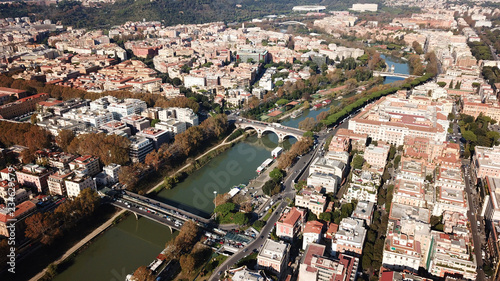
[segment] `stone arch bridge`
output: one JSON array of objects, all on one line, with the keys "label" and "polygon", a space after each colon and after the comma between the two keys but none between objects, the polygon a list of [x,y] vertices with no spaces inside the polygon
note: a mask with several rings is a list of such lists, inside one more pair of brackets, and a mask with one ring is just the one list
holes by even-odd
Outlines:
[{"label": "stone arch bridge", "polygon": [[259,121],[251,120],[241,118],[235,121],[235,125],[239,128],[246,129],[250,128],[255,130],[257,133],[260,139],[265,132],[271,132],[275,133],[278,137],[280,143],[284,141],[288,137],[293,137],[297,139],[297,140],[301,140],[305,131],[295,128],[284,126],[278,123],[268,123]]}]

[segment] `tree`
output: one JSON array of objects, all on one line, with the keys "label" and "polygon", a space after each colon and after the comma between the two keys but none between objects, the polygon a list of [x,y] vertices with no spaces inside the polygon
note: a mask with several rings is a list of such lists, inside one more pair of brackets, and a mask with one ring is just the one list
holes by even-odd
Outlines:
[{"label": "tree", "polygon": [[150,269],[149,269],[145,266],[139,266],[141,267],[137,268],[133,275],[134,276],[134,280],[139,281],[153,281],[155,278]]},{"label": "tree", "polygon": [[392,144],[390,147],[388,158],[390,160],[394,159],[394,157],[396,153],[396,149]]},{"label": "tree", "polygon": [[477,137],[474,133],[474,132],[468,130],[463,132],[462,131],[462,136],[468,143],[477,141]]},{"label": "tree", "polygon": [[323,212],[325,213],[321,213],[319,216],[319,219],[322,220],[330,222],[332,219],[332,214],[329,212]]},{"label": "tree", "polygon": [[180,259],[180,264],[183,271],[189,274],[195,269],[196,262],[194,257],[191,255],[182,255]]},{"label": "tree", "polygon": [[254,222],[253,227],[257,229],[258,230],[260,230],[263,226],[264,228],[265,222],[261,220],[258,220]]},{"label": "tree", "polygon": [[398,167],[401,160],[401,155],[397,155],[394,160],[394,167],[398,168],[396,167]]},{"label": "tree", "polygon": [[249,219],[246,213],[241,212],[237,212],[233,217],[233,222],[238,225],[246,225],[248,223]]},{"label": "tree", "polygon": [[279,193],[281,189],[281,185],[277,181],[270,179],[272,180],[268,180],[263,186],[262,189],[265,195],[272,196]]},{"label": "tree", "polygon": [[75,137],[75,135],[73,131],[69,130],[60,130],[57,137],[56,136],[56,141],[60,148],[67,152],[68,145],[69,146]]},{"label": "tree", "polygon": [[355,169],[362,169],[363,165],[365,160],[364,160],[363,156],[362,156],[358,154],[353,158],[352,163],[352,167]]},{"label": "tree", "polygon": [[278,168],[274,168],[269,174],[270,178],[276,181],[280,181],[283,178],[284,174],[282,170]]},{"label": "tree", "polygon": [[423,54],[423,49],[420,43],[416,41],[413,41],[412,46],[412,47],[417,54],[419,55]]},{"label": "tree", "polygon": [[454,115],[451,111],[448,115],[447,119],[450,121],[452,121],[456,118],[455,113]]},{"label": "tree", "polygon": [[444,88],[446,86],[446,82],[441,81],[437,83],[439,87]]},{"label": "tree", "polygon": [[318,219],[316,215],[309,210],[308,209],[307,217],[307,221],[317,221]]},{"label": "tree", "polygon": [[214,212],[223,216],[224,216],[231,212],[235,210],[236,206],[234,203],[225,203],[219,205],[215,208]]},{"label": "tree", "polygon": [[51,244],[54,240],[54,239],[62,234],[61,230],[58,228],[53,229],[54,223],[51,213],[46,213],[42,214],[40,213],[36,213],[26,219],[26,223],[27,229],[26,227],[25,233],[26,237],[33,239],[42,239],[39,241],[45,244]]},{"label": "tree", "polygon": [[312,130],[315,127],[317,123],[313,117],[308,117],[299,123],[299,129],[306,130],[304,131],[308,131]]}]

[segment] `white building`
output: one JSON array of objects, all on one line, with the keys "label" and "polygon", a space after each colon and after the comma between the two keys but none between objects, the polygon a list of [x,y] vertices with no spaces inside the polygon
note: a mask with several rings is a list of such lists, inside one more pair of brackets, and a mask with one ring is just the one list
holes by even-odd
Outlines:
[{"label": "white building", "polygon": [[89,188],[96,189],[96,185],[92,177],[82,174],[77,173],[73,176],[66,179],[65,180],[65,184],[68,197],[75,197],[79,195],[81,191],[87,188]]},{"label": "white building", "polygon": [[322,237],[323,223],[322,223],[318,221],[310,221],[306,223],[303,233],[303,242],[302,249],[305,250],[307,246],[311,243],[319,243]]},{"label": "white building", "polygon": [[366,230],[363,225],[365,221],[354,218],[344,218],[340,223],[337,233],[332,237],[332,241],[331,254],[337,256],[342,253],[358,256],[361,255],[364,242],[366,234]]},{"label": "white building", "polygon": [[112,184],[115,183],[117,183],[119,179],[119,172],[122,166],[114,163],[111,163],[103,168],[104,173],[108,176],[108,182]]}]

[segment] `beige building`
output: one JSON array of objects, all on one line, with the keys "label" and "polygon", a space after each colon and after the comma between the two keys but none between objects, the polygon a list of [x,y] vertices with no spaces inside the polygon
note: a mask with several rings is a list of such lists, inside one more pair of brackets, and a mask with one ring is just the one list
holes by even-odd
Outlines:
[{"label": "beige building", "polygon": [[257,263],[260,268],[267,269],[277,274],[280,276],[287,264],[289,257],[290,245],[282,241],[276,242],[268,238],[264,243],[257,257]]}]

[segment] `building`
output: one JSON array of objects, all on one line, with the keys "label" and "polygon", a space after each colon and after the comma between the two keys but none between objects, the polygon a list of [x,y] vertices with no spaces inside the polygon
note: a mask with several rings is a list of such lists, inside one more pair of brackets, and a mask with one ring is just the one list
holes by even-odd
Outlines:
[{"label": "building", "polygon": [[13,186],[9,185],[10,181],[6,180],[1,180],[0,183],[0,198],[2,198],[4,202],[12,201],[17,205],[29,199],[31,192],[23,188],[20,188],[19,184],[17,182],[13,182],[14,184]]},{"label": "building", "polygon": [[155,149],[158,150],[162,144],[167,143],[169,140],[169,132],[156,128],[151,127],[141,131],[136,134],[139,137],[144,137],[151,140]]},{"label": "building", "polygon": [[155,124],[155,128],[163,130],[169,133],[169,137],[170,139],[174,139],[175,135],[182,133],[186,131],[187,127],[186,128],[187,123],[179,121],[175,119],[167,119],[169,120],[159,122]]},{"label": "building", "polygon": [[269,279],[265,277],[258,271],[248,270],[245,265],[243,268],[239,268],[233,271],[234,273],[233,278],[232,276],[231,280],[238,281],[268,281]]},{"label": "building", "polygon": [[77,173],[65,179],[66,190],[67,192],[68,197],[77,197],[83,189],[89,188],[96,189],[96,185],[95,182],[92,177],[91,177],[86,174],[81,173]]},{"label": "building", "polygon": [[12,96],[18,99],[24,98],[28,95],[27,91],[18,89],[8,88],[4,87],[0,87],[0,95],[5,95]]},{"label": "building", "polygon": [[370,225],[372,221],[374,209],[374,202],[360,201],[356,206],[356,208],[351,215],[351,217],[359,219],[364,221],[366,226]]},{"label": "building", "polygon": [[16,228],[15,233],[18,233],[21,223],[24,219],[37,210],[36,206],[37,205],[30,201],[25,201],[15,206],[15,210],[13,213],[13,217],[10,209],[4,206],[5,205],[0,206],[0,236],[10,237],[9,229],[7,227],[12,223],[10,222],[15,221]]},{"label": "building", "polygon": [[448,275],[456,276],[460,276],[465,279],[476,280],[477,274],[477,263],[475,259],[470,257],[474,256],[469,245],[470,242],[468,236],[460,236],[442,233],[442,232],[433,231],[432,234],[435,243],[432,249],[431,256],[432,262],[429,271],[432,275],[443,278]]},{"label": "building", "polygon": [[118,182],[119,180],[119,174],[121,167],[122,166],[114,163],[111,163],[103,168],[103,172],[107,175],[107,182],[113,184]]},{"label": "building", "polygon": [[186,123],[186,127],[188,128],[192,126],[196,126],[199,124],[199,120],[197,114],[193,112],[193,110],[189,108],[170,107],[162,110],[158,111],[158,117],[160,120],[165,122],[169,120],[174,119],[178,121],[178,122],[182,122]]},{"label": "building", "polygon": [[366,230],[363,225],[365,221],[354,218],[344,218],[340,223],[338,230],[332,238],[332,243],[331,252],[333,256],[339,256],[339,254],[347,254],[359,257],[361,255],[364,242],[366,234]]},{"label": "building", "polygon": [[306,250],[307,246],[312,243],[319,243],[321,239],[322,235],[322,231],[324,226],[322,222],[316,221],[310,221],[306,223],[303,233],[303,241],[302,250]]},{"label": "building", "polygon": [[302,231],[305,223],[306,215],[305,210],[294,207],[293,208],[284,210],[282,215],[276,224],[276,235],[281,239],[289,241],[293,241]]},{"label": "building", "polygon": [[268,238],[264,243],[261,249],[258,254],[257,259],[257,264],[260,268],[267,269],[276,274],[280,276],[287,264],[289,257],[290,245],[282,241],[276,242]]},{"label": "building", "polygon": [[144,162],[145,159],[147,154],[154,150],[153,146],[153,142],[149,139],[144,137],[134,136],[130,138],[131,143],[129,155],[132,162]]},{"label": "building", "polygon": [[374,140],[381,141],[398,146],[404,144],[405,136],[420,137],[428,138],[437,143],[445,142],[447,133],[445,129],[440,123],[441,116],[448,116],[447,112],[441,110],[438,106],[430,104],[424,107],[409,99],[403,98],[394,95],[383,97],[376,102],[368,106],[359,114],[350,120],[348,126],[349,130],[362,134],[366,134]]},{"label": "building", "polygon": [[304,188],[296,195],[295,200],[295,206],[309,209],[311,212],[317,216],[324,212],[326,205],[326,197],[311,188]]},{"label": "building", "polygon": [[414,236],[410,235],[393,232],[389,232],[386,238],[383,253],[383,266],[386,268],[401,271],[406,270],[417,273],[420,265],[421,253],[420,242],[415,240]]},{"label": "building", "polygon": [[141,131],[150,127],[150,122],[146,117],[139,115],[132,114],[134,115],[125,116],[120,120],[127,125],[131,130],[131,132],[133,135]]},{"label": "building", "polygon": [[383,142],[379,142],[376,146],[372,144],[365,148],[363,156],[366,162],[371,166],[375,168],[381,168],[385,167],[390,148],[390,145],[387,144]]},{"label": "building", "polygon": [[68,170],[65,171],[61,170],[53,174],[48,177],[48,183],[49,193],[53,195],[56,195],[67,196],[67,194],[65,180],[71,177],[71,176],[75,173]]},{"label": "building", "polygon": [[37,103],[48,99],[49,95],[45,93],[40,93],[20,99],[16,101],[0,106],[0,118],[7,119],[23,115],[24,114],[35,111],[37,106]]},{"label": "building", "polygon": [[[312,163],[309,168],[309,172],[312,177],[307,181],[310,181],[312,186],[320,186],[325,189],[325,192],[336,192],[337,187],[342,181],[345,172],[346,164],[338,160],[334,160],[328,159],[324,157],[317,157]],[[332,186],[333,182],[335,185]]]},{"label": "building", "polygon": [[69,163],[70,163],[76,158],[78,158],[76,156],[68,153],[62,152],[53,152],[49,154],[48,158],[50,166],[55,168],[58,169],[69,169]]},{"label": "building", "polygon": [[488,177],[500,178],[500,146],[495,146],[491,148],[488,147],[476,146],[475,151],[471,165],[473,181],[476,182],[481,179]]},{"label": "building", "polygon": [[73,170],[77,169],[81,171],[90,176],[93,176],[97,174],[101,171],[99,162],[99,158],[89,155],[84,155],[86,156],[81,156],[75,159],[70,163],[69,164],[70,169]]},{"label": "building", "polygon": [[329,259],[324,256],[326,246],[313,243],[308,245],[299,265],[299,272],[297,280],[300,281],[348,281],[355,280],[358,271],[359,259],[348,255],[340,254],[338,259]]},{"label": "building", "polygon": [[39,193],[42,193],[48,189],[48,185],[47,181],[49,176],[51,173],[47,168],[37,165],[29,164],[22,167],[24,168],[20,171],[16,171],[16,175],[18,183],[24,186],[36,188]]},{"label": "building", "polygon": [[307,179],[307,186],[311,186],[315,188],[320,188],[322,193],[334,193],[336,192],[336,188],[338,185],[337,181],[337,177],[333,174],[329,174],[317,172],[316,172],[309,174],[309,175]]},{"label": "building", "polygon": [[244,63],[249,62],[259,63],[262,61],[264,64],[269,62],[269,55],[267,50],[265,49],[239,49],[236,56],[237,60],[239,60]]},{"label": "building", "polygon": [[147,105],[144,101],[137,99],[126,99],[124,100],[116,101],[112,102],[107,106],[107,110],[112,113],[115,120],[121,120],[123,117],[136,114],[140,116],[141,112],[147,109]]},{"label": "building", "polygon": [[364,11],[376,12],[378,9],[378,4],[371,4],[368,3],[364,4],[353,4],[351,10],[359,12],[366,12]]}]

